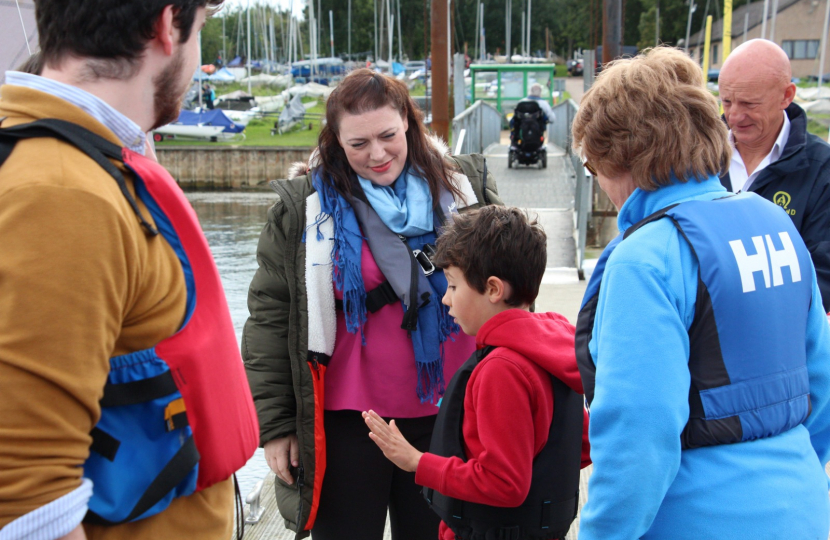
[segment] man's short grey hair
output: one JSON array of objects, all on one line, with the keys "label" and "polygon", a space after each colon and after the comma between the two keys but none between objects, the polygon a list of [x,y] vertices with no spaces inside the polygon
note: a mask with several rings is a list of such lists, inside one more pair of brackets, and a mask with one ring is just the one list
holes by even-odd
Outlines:
[{"label": "man's short grey hair", "polygon": [[541,97],[542,88],[541,84],[535,83],[531,86],[530,91],[530,95],[534,96]]}]

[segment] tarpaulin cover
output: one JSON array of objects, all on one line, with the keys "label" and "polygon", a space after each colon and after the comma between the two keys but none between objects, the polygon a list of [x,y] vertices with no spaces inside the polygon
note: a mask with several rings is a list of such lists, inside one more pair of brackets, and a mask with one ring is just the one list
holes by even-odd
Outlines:
[{"label": "tarpaulin cover", "polygon": [[198,112],[182,110],[176,123],[186,125],[226,126],[223,132],[230,133],[238,133],[244,130],[245,126],[236,123],[232,120],[221,110],[216,109],[203,112]]}]

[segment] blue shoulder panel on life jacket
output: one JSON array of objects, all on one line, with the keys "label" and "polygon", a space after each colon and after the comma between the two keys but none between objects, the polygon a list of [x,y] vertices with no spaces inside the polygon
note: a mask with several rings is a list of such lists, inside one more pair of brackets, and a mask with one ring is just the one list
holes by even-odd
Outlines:
[{"label": "blue shoulder panel on life jacket", "polygon": [[147,190],[143,181],[137,173],[133,170],[136,194],[148,208],[158,230],[173,249],[182,266],[186,285],[187,297],[186,310],[181,329],[186,326],[195,309],[197,299],[195,282],[191,265],[174,228],[165,214]]}]

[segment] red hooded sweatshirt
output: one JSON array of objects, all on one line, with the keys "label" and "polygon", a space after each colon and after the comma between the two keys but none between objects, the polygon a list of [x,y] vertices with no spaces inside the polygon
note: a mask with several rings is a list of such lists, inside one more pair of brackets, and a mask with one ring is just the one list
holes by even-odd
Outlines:
[{"label": "red hooded sweatshirt", "polygon": [[[464,397],[464,415],[462,428],[467,462],[455,456],[448,458],[426,453],[420,459],[416,473],[416,483],[436,490],[447,496],[467,501],[501,507],[516,507],[522,504],[529,493],[533,461],[546,444],[553,416],[553,392],[549,374],[554,375],[578,393],[584,393],[574,353],[574,327],[561,315],[554,313],[532,313],[518,309],[511,309],[495,315],[482,326],[476,336],[477,347],[492,346],[497,347],[476,366],[470,377]],[[583,425],[582,467],[590,465],[587,410]],[[439,539],[454,540],[455,536],[445,524],[441,523]]]}]

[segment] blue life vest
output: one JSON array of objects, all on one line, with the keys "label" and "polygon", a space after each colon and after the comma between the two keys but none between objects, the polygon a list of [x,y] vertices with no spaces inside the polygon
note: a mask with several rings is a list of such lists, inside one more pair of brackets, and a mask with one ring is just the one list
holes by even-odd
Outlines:
[{"label": "blue life vest", "polygon": [[[665,217],[671,220],[689,244],[699,263],[698,285],[694,319],[689,329],[691,386],[689,395],[690,417],[680,439],[684,449],[746,441],[781,434],[802,423],[810,413],[809,384],[804,343],[808,313],[812,299],[811,261],[809,252],[788,216],[774,205],[750,192],[711,201],[690,201],[664,208],[634,225],[608,245],[603,253],[589,282],[577,322],[576,349],[578,363],[588,401],[593,400],[596,369],[588,347],[594,328],[594,318],[605,264],[616,247],[645,225]],[[613,362],[614,358],[602,358],[606,362]]]}]

